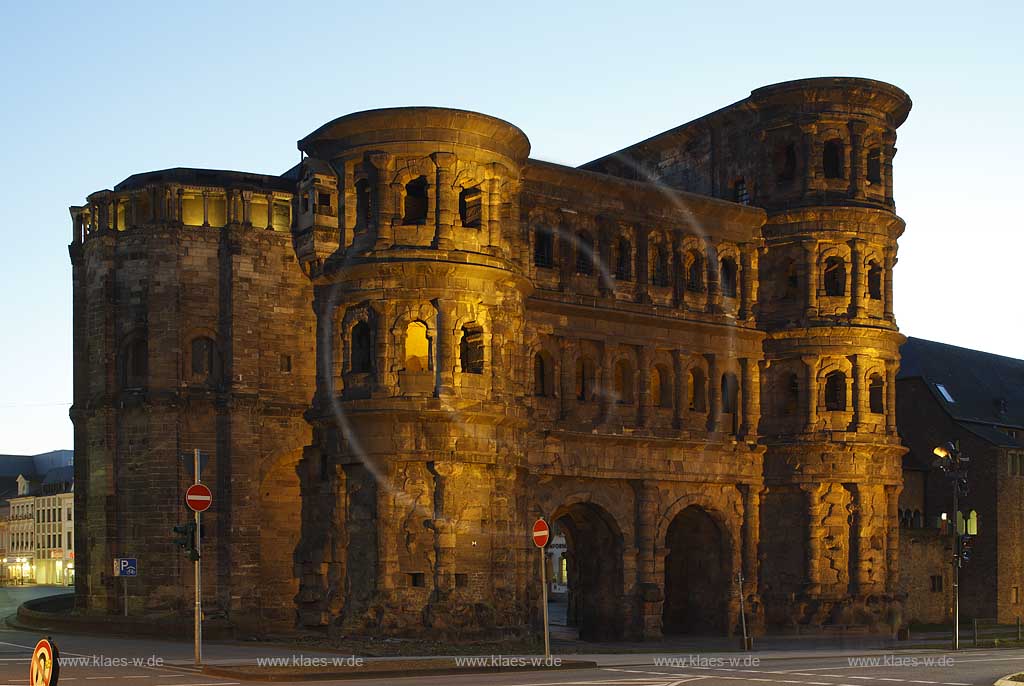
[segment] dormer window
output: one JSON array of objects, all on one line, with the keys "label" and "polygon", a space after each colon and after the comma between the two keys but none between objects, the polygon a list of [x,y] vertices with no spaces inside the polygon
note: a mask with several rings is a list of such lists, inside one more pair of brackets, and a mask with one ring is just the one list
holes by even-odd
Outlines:
[{"label": "dormer window", "polygon": [[947,402],[952,403],[956,402],[943,384],[936,383],[935,387]]}]

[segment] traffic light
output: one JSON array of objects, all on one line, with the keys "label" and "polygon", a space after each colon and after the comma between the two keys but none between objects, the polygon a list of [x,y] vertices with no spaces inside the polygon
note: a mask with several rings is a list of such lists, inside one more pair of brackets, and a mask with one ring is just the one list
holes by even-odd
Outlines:
[{"label": "traffic light", "polygon": [[189,559],[194,562],[199,559],[199,554],[197,549],[195,540],[196,526],[194,522],[188,522],[188,523],[174,526],[173,530],[177,537],[173,539],[173,543],[183,550],[187,550]]},{"label": "traffic light", "polygon": [[971,556],[975,540],[975,536],[966,534],[961,536],[960,543],[960,556],[962,561],[965,562],[969,561]]}]

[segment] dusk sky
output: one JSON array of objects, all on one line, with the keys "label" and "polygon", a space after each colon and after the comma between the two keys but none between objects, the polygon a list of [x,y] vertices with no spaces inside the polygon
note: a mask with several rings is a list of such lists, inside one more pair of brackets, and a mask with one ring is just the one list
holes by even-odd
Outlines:
[{"label": "dusk sky", "polygon": [[0,75],[7,105],[0,110],[4,142],[0,169],[4,335],[0,343],[4,382],[0,388],[0,453],[34,453],[72,447],[71,272],[67,249],[72,234],[68,207],[134,173],[182,165],[280,174],[299,160],[294,142],[326,121],[352,111],[388,106],[437,105],[475,110],[507,119],[529,135],[534,158],[577,165],[746,97],[757,86],[812,76],[864,76],[893,83],[909,93],[915,106],[899,134],[894,170],[897,212],[906,220],[894,285],[897,322],[905,334],[1024,358],[1021,291],[1024,226],[1018,206],[1024,183],[1021,118],[1024,107],[1024,10],[1019,3],[889,3],[873,3],[488,3],[220,3],[129,4],[19,3],[6,6],[0,29]]}]

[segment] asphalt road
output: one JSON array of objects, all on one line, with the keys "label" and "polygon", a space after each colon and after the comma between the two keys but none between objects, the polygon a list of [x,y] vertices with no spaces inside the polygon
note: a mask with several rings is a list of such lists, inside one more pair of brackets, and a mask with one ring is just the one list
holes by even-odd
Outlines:
[{"label": "asphalt road", "polygon": [[[446,675],[316,682],[351,686],[393,684],[436,686],[620,686],[667,686],[695,682],[700,686],[772,686],[776,685],[837,686],[990,686],[998,677],[1024,669],[1024,649],[972,650],[949,653],[933,650],[898,651],[809,649],[795,644],[792,649],[780,648],[752,653],[634,654],[570,656],[599,662],[597,669],[486,674]],[[192,646],[190,642],[147,639],[130,639],[52,634],[64,660],[59,681],[77,686],[105,686],[109,684],[132,684],[136,686],[229,686],[249,682],[205,675],[192,668]],[[28,686],[30,653],[40,634],[9,629],[0,626],[0,685]],[[292,650],[234,643],[207,643],[204,654],[207,665],[254,663],[259,658],[293,659]],[[0,614],[11,615],[21,601],[29,597],[53,594],[54,589],[32,588],[0,589]],[[304,658],[335,659],[336,654],[307,651]]]}]

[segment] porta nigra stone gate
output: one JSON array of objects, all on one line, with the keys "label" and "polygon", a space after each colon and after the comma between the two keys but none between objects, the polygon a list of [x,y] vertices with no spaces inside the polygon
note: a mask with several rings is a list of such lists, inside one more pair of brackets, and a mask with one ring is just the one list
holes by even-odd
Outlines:
[{"label": "porta nigra stone gate", "polygon": [[185,611],[192,603],[191,563],[172,546],[172,526],[188,517],[183,501],[195,447],[208,457],[202,475],[216,498],[203,523],[206,617],[247,632],[303,626],[392,635],[467,636],[526,630],[540,621],[538,555],[528,535],[533,519],[544,516],[567,542],[564,566],[569,618],[584,639],[651,638],[673,631],[721,635],[739,627],[738,574],[752,625],[899,622],[897,504],[903,452],[893,418],[899,335],[892,311],[892,272],[904,223],[894,212],[892,170],[896,132],[912,106],[906,94],[889,84],[855,78],[817,78],[763,87],[737,103],[576,169],[530,158],[528,138],[512,124],[481,114],[433,107],[364,111],[336,119],[299,141],[302,163],[280,176],[181,168],[138,174],[72,208],[74,303],[77,601],[84,611],[119,612],[121,587],[110,577],[113,556],[138,556],[141,576],[131,582],[130,612],[154,615]]}]

